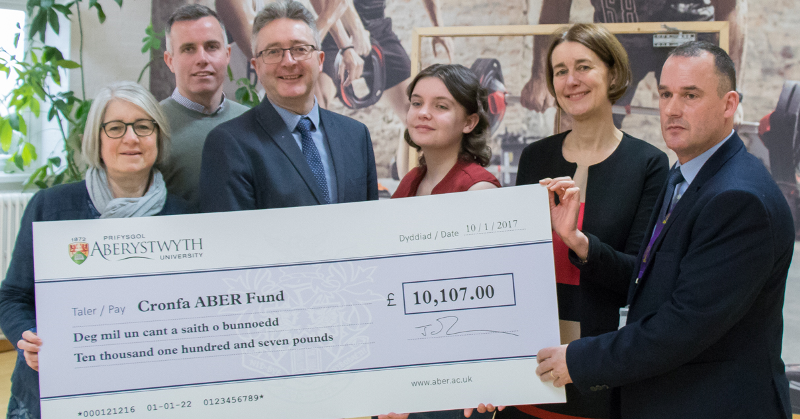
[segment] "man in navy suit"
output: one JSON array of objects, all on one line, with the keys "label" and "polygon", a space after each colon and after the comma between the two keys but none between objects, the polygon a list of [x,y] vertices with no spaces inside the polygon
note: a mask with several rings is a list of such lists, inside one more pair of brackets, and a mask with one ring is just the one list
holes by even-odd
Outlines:
[{"label": "man in navy suit", "polygon": [[[787,274],[793,251],[793,224],[788,205],[763,165],[748,153],[733,128],[733,116],[738,104],[733,63],[724,51],[710,43],[696,42],[676,48],[664,64],[659,87],[662,132],[667,145],[679,159],[661,196],[648,226],[653,236],[643,243],[636,264],[626,267],[632,274],[627,325],[614,332],[539,351],[537,373],[543,381],[554,380],[556,387],[571,383],[585,393],[616,386],[622,418],[790,418],[789,388],[781,355],[783,324],[782,312]],[[574,213],[579,195],[569,180],[557,179],[548,185],[561,199],[558,205],[552,204],[553,218]],[[554,224],[557,234],[575,237],[582,235],[571,222]]]},{"label": "man in navy suit", "polygon": [[203,151],[200,185],[200,210],[207,212],[274,208],[372,200],[378,198],[376,169],[370,135],[365,125],[346,117],[319,108],[313,92],[324,60],[324,52],[319,50],[320,42],[313,15],[300,3],[295,1],[271,3],[259,12],[253,24],[253,65],[266,92],[262,103],[240,116],[218,126],[208,134]]}]

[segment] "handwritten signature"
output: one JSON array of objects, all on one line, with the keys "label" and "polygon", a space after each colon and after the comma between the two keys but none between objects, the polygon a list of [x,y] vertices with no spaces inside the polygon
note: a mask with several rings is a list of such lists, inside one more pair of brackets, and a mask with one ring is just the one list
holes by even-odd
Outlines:
[{"label": "handwritten signature", "polygon": [[506,334],[514,336],[519,336],[515,333],[504,331],[478,329],[474,330],[463,330],[461,331],[453,330],[456,325],[459,321],[459,318],[455,316],[447,316],[436,319],[436,324],[429,324],[415,327],[417,329],[421,329],[422,336],[436,336],[443,333],[447,336],[452,336],[461,334],[478,333],[491,333]]}]

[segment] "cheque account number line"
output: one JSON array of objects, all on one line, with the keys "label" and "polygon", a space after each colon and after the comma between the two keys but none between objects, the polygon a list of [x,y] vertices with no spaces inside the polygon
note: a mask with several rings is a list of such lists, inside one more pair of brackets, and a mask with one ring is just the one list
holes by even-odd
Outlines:
[{"label": "cheque account number line", "polygon": [[72,326],[72,328],[80,328],[89,327],[108,326],[132,324],[147,323],[170,321],[189,320],[211,318],[217,318],[239,316],[250,314],[256,314],[265,315],[269,313],[278,313],[298,311],[352,307],[357,306],[366,306],[374,304],[372,303],[359,303],[355,304],[333,305],[302,308],[281,309],[275,310],[268,310],[256,312],[234,313],[235,314],[215,315],[201,316],[165,319],[145,320],[128,322],[108,323]]},{"label": "cheque account number line", "polygon": [[515,336],[519,336],[513,333],[519,332],[519,330],[512,330],[508,331],[496,331],[474,332],[463,332],[452,335],[440,336],[432,336],[416,338],[412,338],[406,339],[410,341],[421,340],[435,339],[446,338],[452,338],[470,336],[478,335],[495,334],[509,334]]},{"label": "cheque account number line", "polygon": [[[94,368],[101,367],[118,366],[155,363],[160,362],[169,362],[210,358],[247,355],[251,355],[267,353],[272,353],[289,352],[309,349],[307,346],[302,348],[298,348],[281,350],[267,351],[269,350],[253,351],[245,351],[225,354],[202,356],[176,358],[160,359],[149,361],[142,361],[125,363],[107,364],[76,367],[74,369]],[[314,347],[322,349],[329,348],[352,346],[370,345],[376,342],[365,342],[361,343],[341,344]]]},{"label": "cheque account number line", "polygon": [[[235,334],[213,335],[199,335],[191,337],[186,337],[154,340],[140,341],[133,341],[129,340],[124,342],[103,344],[97,344],[82,346],[77,346],[73,349],[78,349],[98,347],[124,345],[148,343],[155,343],[184,340],[201,339],[226,337],[237,336],[241,336],[241,333],[233,333]],[[329,325],[290,329],[282,329],[278,330],[270,329],[258,333],[273,333],[308,330],[327,328],[345,327],[365,325],[373,325],[372,321],[367,323],[357,323],[337,325]],[[238,330],[253,330],[251,329],[235,329]]]},{"label": "cheque account number line", "polygon": [[528,229],[524,228],[522,229],[511,229],[492,231],[485,232],[467,233],[463,235],[465,236],[478,235],[486,234],[501,233],[517,231],[524,231]]}]

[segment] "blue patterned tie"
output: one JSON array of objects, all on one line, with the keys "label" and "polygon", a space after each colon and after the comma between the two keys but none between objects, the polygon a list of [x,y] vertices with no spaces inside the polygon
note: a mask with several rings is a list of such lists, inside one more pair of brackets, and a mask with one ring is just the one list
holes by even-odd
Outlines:
[{"label": "blue patterned tie", "polygon": [[302,117],[297,125],[297,129],[301,135],[302,151],[313,174],[323,194],[324,204],[330,203],[330,197],[324,168],[318,151],[312,139],[311,135],[312,121],[307,117]]}]

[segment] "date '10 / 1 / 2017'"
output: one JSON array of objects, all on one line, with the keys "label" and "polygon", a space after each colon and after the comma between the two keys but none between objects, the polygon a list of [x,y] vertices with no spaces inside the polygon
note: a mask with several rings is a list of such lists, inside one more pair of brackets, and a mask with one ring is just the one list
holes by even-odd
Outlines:
[{"label": "date '10 / 1 / 2017'", "polygon": [[504,221],[496,221],[489,223],[482,223],[466,224],[466,233],[471,234],[504,230],[509,230],[517,228],[517,220],[506,220]]}]

